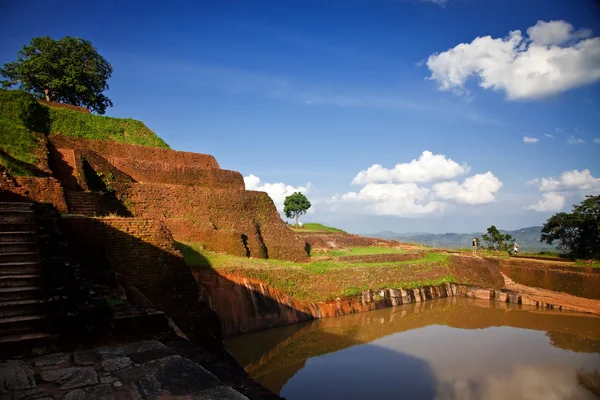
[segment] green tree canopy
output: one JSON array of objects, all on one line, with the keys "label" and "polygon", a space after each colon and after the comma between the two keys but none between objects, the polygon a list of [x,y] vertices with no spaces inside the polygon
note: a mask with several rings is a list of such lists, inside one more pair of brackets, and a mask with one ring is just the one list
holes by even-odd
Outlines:
[{"label": "green tree canopy", "polygon": [[542,229],[541,237],[540,241],[552,244],[555,240],[560,242],[558,247],[568,255],[578,258],[600,258],[600,195],[595,196],[588,196],[578,205],[574,205],[571,213],[560,212],[554,215],[546,221]]},{"label": "green tree canopy", "polygon": [[305,214],[311,206],[310,202],[305,195],[299,192],[296,192],[291,195],[286,197],[284,201],[284,213],[287,218],[296,218],[296,224],[298,227],[298,222],[299,216]]},{"label": "green tree canopy", "polygon": [[80,38],[66,37],[56,40],[47,36],[32,39],[29,45],[25,45],[18,53],[17,61],[6,63],[0,70],[0,75],[7,79],[2,81],[2,87],[9,88],[16,85],[40,98],[44,98],[49,101],[57,101],[78,106],[82,106],[100,114],[104,114],[107,107],[112,106],[112,101],[101,93],[109,88],[107,82],[112,73],[112,67],[96,50],[89,41]]},{"label": "green tree canopy", "polygon": [[509,234],[503,234],[493,225],[487,229],[487,233],[482,235],[482,239],[486,242],[487,248],[491,250],[508,251],[514,244],[514,238]]}]

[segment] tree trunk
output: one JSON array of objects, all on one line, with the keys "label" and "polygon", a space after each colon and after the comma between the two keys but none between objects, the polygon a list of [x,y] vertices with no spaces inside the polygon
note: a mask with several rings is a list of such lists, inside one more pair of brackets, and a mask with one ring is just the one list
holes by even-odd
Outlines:
[{"label": "tree trunk", "polygon": [[296,224],[297,228],[299,225],[298,218],[299,220],[299,215],[296,215]]},{"label": "tree trunk", "polygon": [[49,89],[44,89],[45,99],[46,101],[50,101],[49,94]]}]

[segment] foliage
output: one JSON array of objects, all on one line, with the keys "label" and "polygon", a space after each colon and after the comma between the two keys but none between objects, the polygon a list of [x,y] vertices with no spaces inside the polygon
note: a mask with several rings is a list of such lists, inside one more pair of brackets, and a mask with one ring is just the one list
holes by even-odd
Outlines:
[{"label": "foliage", "polygon": [[90,139],[103,140],[169,149],[169,146],[142,122],[138,120],[107,117],[84,113],[62,108],[49,107],[50,119],[50,125],[49,129],[52,134],[61,134],[67,136]]},{"label": "foliage", "polygon": [[301,231],[305,230],[314,231],[326,232],[337,233],[347,233],[347,232],[337,228],[324,225],[320,223],[304,223],[301,228],[296,228],[296,230],[301,232]]},{"label": "foliage", "polygon": [[560,212],[554,215],[546,221],[543,227],[540,241],[552,244],[555,240],[559,242],[559,248],[570,256],[577,258],[593,258],[600,259],[600,195],[595,196],[588,196],[578,205],[574,205],[571,213]]},{"label": "foliage", "polygon": [[284,213],[287,218],[296,218],[296,226],[298,226],[298,222],[299,216],[305,214],[311,206],[310,202],[305,195],[299,192],[296,192],[291,195],[286,197],[284,201]]},{"label": "foliage", "polygon": [[32,39],[29,45],[25,45],[18,53],[17,61],[5,64],[0,70],[0,74],[7,79],[1,83],[5,88],[17,85],[39,98],[44,98],[50,101],[57,101],[87,108],[100,114],[104,114],[107,107],[112,106],[112,101],[101,93],[108,89],[107,80],[111,77],[112,67],[97,51],[89,41],[80,38],[66,37],[56,40],[46,36]]},{"label": "foliage", "polygon": [[20,90],[0,90],[0,164],[6,167],[11,175],[35,175],[40,155],[46,151],[43,142],[35,133],[46,135],[50,133],[83,138],[104,140],[169,149],[168,145],[141,122],[136,120],[104,117],[62,108],[51,107],[38,103],[32,95]]},{"label": "foliage", "polygon": [[42,143],[32,132],[46,133],[48,129],[48,117],[47,109],[40,106],[38,102],[30,95],[22,91],[0,90],[0,164],[6,167],[12,175],[32,175],[35,168],[35,164],[39,161],[36,155],[44,151]]},{"label": "foliage", "polygon": [[503,234],[493,225],[487,229],[487,233],[482,235],[482,239],[487,244],[486,248],[491,250],[504,251],[509,251],[514,245],[514,238],[509,233]]}]

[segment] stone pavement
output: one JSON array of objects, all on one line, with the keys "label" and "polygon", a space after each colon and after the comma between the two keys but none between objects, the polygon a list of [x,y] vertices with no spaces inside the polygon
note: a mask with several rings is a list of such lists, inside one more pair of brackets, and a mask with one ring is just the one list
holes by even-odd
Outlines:
[{"label": "stone pavement", "polygon": [[57,353],[26,360],[16,360],[0,361],[0,400],[50,400],[54,399],[77,400],[130,400],[171,399],[207,400],[211,399],[240,400],[248,398],[222,382],[208,371],[198,364],[178,355],[175,351],[159,342],[150,340],[122,345],[115,345],[70,353]]}]

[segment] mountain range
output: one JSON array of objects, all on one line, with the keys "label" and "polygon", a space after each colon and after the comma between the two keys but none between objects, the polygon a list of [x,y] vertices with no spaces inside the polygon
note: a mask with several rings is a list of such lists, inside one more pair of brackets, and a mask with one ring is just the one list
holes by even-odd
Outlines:
[{"label": "mountain range", "polygon": [[[384,239],[394,239],[403,242],[417,243],[434,247],[438,247],[454,249],[461,248],[469,248],[474,237],[480,238],[484,232],[464,233],[451,233],[437,234],[422,232],[417,232],[399,233],[391,231],[382,231],[374,234],[367,234],[362,236],[383,238]],[[556,252],[556,246],[540,242],[540,239],[542,226],[533,226],[510,231],[500,229],[500,233],[512,235],[519,244],[521,251],[532,252],[547,251]]]}]

